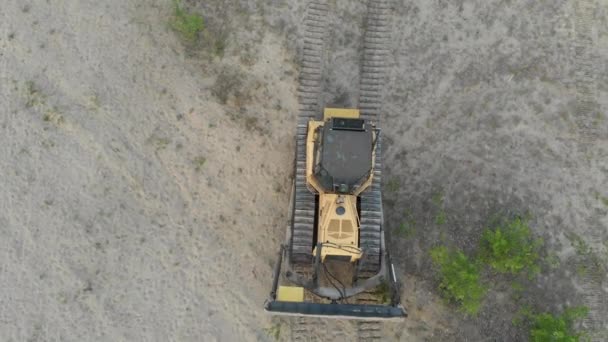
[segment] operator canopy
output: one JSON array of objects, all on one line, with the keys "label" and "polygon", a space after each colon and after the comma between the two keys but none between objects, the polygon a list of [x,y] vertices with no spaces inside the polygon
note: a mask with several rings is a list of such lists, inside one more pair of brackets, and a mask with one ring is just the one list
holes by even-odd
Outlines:
[{"label": "operator canopy", "polygon": [[371,126],[361,119],[333,118],[326,122],[323,126],[318,128],[315,146],[315,160],[314,175],[322,187],[327,191],[347,194],[353,192],[369,178],[372,168],[373,134]]}]

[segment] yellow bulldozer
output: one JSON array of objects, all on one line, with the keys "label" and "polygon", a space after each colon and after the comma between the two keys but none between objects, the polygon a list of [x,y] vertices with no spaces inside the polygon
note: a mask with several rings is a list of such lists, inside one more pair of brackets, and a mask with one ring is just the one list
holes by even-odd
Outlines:
[{"label": "yellow bulldozer", "polygon": [[[273,275],[272,291],[265,304],[265,311],[276,314],[379,320],[377,319],[399,319],[408,315],[400,302],[399,284],[386,245],[384,231],[380,177],[381,173],[380,130],[370,121],[362,119],[357,109],[324,108],[322,120],[310,119],[300,132],[297,142],[294,184],[290,204],[291,214],[287,229],[287,236],[278,253]],[[371,293],[377,300],[360,300]]]}]

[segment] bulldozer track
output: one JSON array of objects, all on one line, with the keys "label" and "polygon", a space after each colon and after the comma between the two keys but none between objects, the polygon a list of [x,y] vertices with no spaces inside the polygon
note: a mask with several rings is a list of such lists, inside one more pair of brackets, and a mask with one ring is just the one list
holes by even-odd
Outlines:
[{"label": "bulldozer track", "polygon": [[[596,70],[597,64],[594,53],[594,42],[592,32],[593,19],[595,11],[595,2],[590,0],[581,0],[576,2],[575,13],[575,39],[574,43],[576,64],[575,83],[577,105],[576,109],[576,120],[580,133],[583,137],[586,148],[593,148],[589,143],[598,138],[600,134],[599,113],[600,109],[597,100],[597,82],[594,75]],[[602,287],[605,280],[605,274],[601,271],[602,266],[591,260],[581,260],[581,266],[588,270],[583,278],[582,288],[584,301],[589,310],[588,316],[583,320],[583,324],[590,332],[590,341],[605,341],[608,337],[608,313],[606,309],[608,302],[606,294]],[[602,244],[601,227],[594,227],[587,236],[592,244]]]},{"label": "bulldozer track", "polygon": [[[391,31],[390,24],[391,2],[386,0],[368,0],[368,5],[364,38],[363,55],[360,72],[359,107],[362,118],[372,121],[379,127],[383,91],[388,67],[389,45]],[[374,175],[371,187],[361,194],[361,212],[360,243],[365,252],[362,270],[364,275],[371,275],[377,272],[380,266],[383,219],[382,195],[381,191],[382,179],[382,136],[380,135],[377,142],[374,164]],[[381,341],[383,337],[382,330],[382,323],[378,321],[362,321],[357,323],[357,336],[359,341],[364,342]],[[377,295],[368,291],[356,296],[357,304],[378,304]]]},{"label": "bulldozer track", "polygon": [[[292,223],[291,259],[297,273],[308,273],[310,269],[311,254],[313,243],[315,215],[315,196],[307,186],[305,171],[306,165],[306,138],[308,122],[312,119],[318,119],[322,105],[321,100],[323,93],[323,69],[326,56],[325,48],[328,40],[328,3],[322,0],[313,0],[308,3],[302,29],[303,35],[300,53],[299,98],[299,111],[297,121],[294,208]],[[366,28],[363,40],[363,53],[360,68],[359,106],[361,117],[378,125],[387,68],[387,60],[389,53],[391,2],[386,0],[368,0],[365,22]],[[382,181],[382,137],[379,136],[376,147],[374,174],[371,187],[362,193],[360,203],[361,213],[360,244],[365,253],[361,270],[363,275],[370,276],[378,271],[380,266],[383,217],[381,185]],[[292,341],[310,341],[312,331],[318,329],[313,318],[298,317],[293,323]],[[382,341],[381,323],[374,321],[356,322],[358,341]],[[355,297],[357,303],[378,304],[377,297],[371,292],[365,292]]]},{"label": "bulldozer track", "polygon": [[[357,340],[361,342],[370,342],[381,341],[383,340],[382,327],[382,323],[378,321],[360,321],[356,322]],[[357,304],[381,304],[378,299],[378,295],[371,291],[366,291],[356,296],[355,300]],[[360,277],[364,279],[373,276],[374,272],[363,272]]]},{"label": "bulldozer track", "polygon": [[303,44],[301,54],[301,64],[298,93],[299,99],[299,111],[297,121],[294,210],[292,225],[291,259],[294,264],[305,265],[310,263],[314,232],[314,224],[316,212],[315,207],[315,195],[308,189],[306,179],[306,138],[308,121],[317,117],[320,107],[319,101],[323,85],[322,74],[327,33],[327,18],[328,6],[325,1],[312,1],[308,4],[303,26]]},{"label": "bulldozer track", "polygon": [[[294,271],[305,276],[310,277],[312,270],[310,264],[313,245],[314,225],[316,212],[315,195],[308,188],[306,178],[306,139],[309,120],[317,119],[320,112],[321,105],[320,101],[323,89],[323,69],[325,58],[325,46],[328,34],[328,5],[326,1],[319,0],[308,3],[302,29],[303,33],[300,55],[300,68],[298,94],[299,100],[299,110],[297,120],[294,210],[292,224],[291,259]],[[291,341],[315,341],[314,332],[319,330],[320,319],[308,317],[298,317],[292,321]],[[311,297],[308,292],[306,300],[316,302],[318,298]]]},{"label": "bulldozer track", "polygon": [[[365,252],[362,269],[362,279],[372,275],[377,272],[380,266],[380,248],[383,220],[383,214],[381,188],[382,166],[381,162],[382,158],[381,151],[381,136],[379,136],[376,148],[374,174],[374,178],[372,182],[372,187],[361,194],[361,213],[360,242],[361,246]],[[375,321],[362,321],[356,323],[358,340],[363,342],[382,341],[382,327],[381,322]],[[369,291],[356,295],[356,304],[378,304],[377,296]]]},{"label": "bulldozer track", "polygon": [[586,140],[592,140],[598,137],[599,121],[599,106],[597,102],[597,85],[594,77],[597,64],[594,59],[593,46],[592,25],[595,9],[594,2],[590,0],[581,0],[576,2],[575,14],[575,43],[574,41],[576,67],[575,80],[576,98],[577,102],[576,111],[576,121],[580,132]]},{"label": "bulldozer track", "polygon": [[324,331],[326,330],[325,325],[323,320],[319,318],[301,317],[296,317],[293,322],[291,330],[291,341],[298,342],[306,342],[321,341],[321,339],[316,336],[315,332]]},{"label": "bulldozer track", "polygon": [[[387,70],[387,59],[389,52],[391,2],[386,0],[368,0],[366,22],[366,30],[364,34],[363,58],[361,63],[359,105],[362,118],[373,122],[379,127],[380,112],[382,104],[382,97]],[[362,270],[366,272],[377,272],[380,266],[382,229],[383,223],[382,196],[381,190],[382,180],[382,151],[381,136],[379,136],[376,148],[372,186],[361,194],[361,212],[360,243],[365,252]]]},{"label": "bulldozer track", "polygon": [[[583,275],[581,287],[583,291],[582,295],[585,305],[589,311],[588,316],[583,319],[583,323],[586,329],[588,329],[590,341],[606,341],[608,338],[608,312],[606,309],[608,305],[608,299],[603,288],[603,283],[606,277],[605,268],[601,261],[588,256],[579,262],[578,266],[585,270],[585,274]],[[587,236],[593,244],[601,243],[602,237],[600,233],[602,228],[596,226]]]},{"label": "bulldozer track", "polygon": [[365,20],[366,28],[363,39],[363,53],[360,74],[360,85],[359,106],[362,118],[373,121],[377,123],[380,117],[379,113],[382,103],[382,97],[387,71],[387,59],[390,53],[389,47],[389,43],[391,31],[390,26],[391,2],[386,0],[368,0],[367,9],[367,16]]},{"label": "bulldozer track", "polygon": [[382,194],[381,195],[382,173],[382,147],[381,143],[382,137],[379,135],[376,149],[375,158],[374,175],[371,187],[363,192],[360,197],[360,205],[361,209],[360,216],[360,245],[364,252],[361,269],[364,272],[376,272],[380,269],[381,245],[381,240],[383,221]]},{"label": "bulldozer track", "polygon": [[[291,322],[291,341],[304,342],[309,342],[316,341],[314,331],[324,330],[323,327],[326,323],[322,320],[314,317],[304,317],[300,316],[294,318]],[[308,277],[312,276],[312,268],[305,264],[294,265],[293,271]],[[320,299],[306,291],[305,294],[305,300],[311,302],[320,302]]]},{"label": "bulldozer track", "polygon": [[357,322],[357,331],[358,341],[365,342],[369,342],[382,341],[383,335],[381,329],[381,322]]},{"label": "bulldozer track", "polygon": [[[583,323],[585,327],[589,332],[590,341],[606,341],[608,338],[608,312],[606,308],[608,305],[608,299],[602,286],[606,277],[604,269],[606,266],[591,258],[585,258],[579,262],[579,267],[585,270],[582,281],[581,287],[583,291],[582,295],[585,305],[589,311],[588,316],[583,319]],[[594,243],[602,240],[600,235],[601,227],[595,227],[594,229],[597,233],[591,233],[586,236]]]}]

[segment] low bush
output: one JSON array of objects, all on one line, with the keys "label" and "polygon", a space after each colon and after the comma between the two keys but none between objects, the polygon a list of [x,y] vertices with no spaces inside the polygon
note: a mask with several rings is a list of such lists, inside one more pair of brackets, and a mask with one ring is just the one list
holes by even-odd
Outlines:
[{"label": "low bush", "polygon": [[187,12],[182,6],[180,0],[174,0],[174,13],[169,23],[171,28],[180,34],[185,41],[189,43],[194,43],[199,38],[199,34],[204,30],[204,20],[200,15]]},{"label": "low bush", "polygon": [[440,246],[431,250],[431,257],[434,264],[438,268],[441,280],[440,284],[440,288],[447,299],[458,303],[463,311],[468,314],[475,314],[479,311],[482,301],[487,289],[481,282],[480,277],[480,268],[478,264],[469,260],[466,255],[460,251],[456,251],[450,250],[444,246]]},{"label": "low bush", "polygon": [[576,320],[586,317],[588,313],[588,307],[575,307],[568,308],[560,315],[556,315],[549,313],[545,313],[537,314],[527,313],[526,316],[529,320],[530,328],[529,337],[531,342],[577,342],[585,339],[585,333],[576,331],[574,327]]},{"label": "low bush", "polygon": [[517,217],[491,229],[487,229],[483,234],[481,241],[481,260],[488,264],[495,270],[502,273],[518,274],[526,269],[531,274],[537,273],[540,269],[538,265],[539,259],[539,249],[542,244],[542,240],[538,239],[533,239],[527,220]]}]

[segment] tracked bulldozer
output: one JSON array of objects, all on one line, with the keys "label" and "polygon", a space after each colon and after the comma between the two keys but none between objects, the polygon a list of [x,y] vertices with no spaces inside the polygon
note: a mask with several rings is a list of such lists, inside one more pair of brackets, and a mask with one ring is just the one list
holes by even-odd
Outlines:
[{"label": "tracked bulldozer", "polygon": [[[265,305],[265,310],[274,314],[377,320],[382,319],[400,319],[408,315],[400,302],[399,284],[387,249],[383,227],[383,218],[380,177],[381,169],[381,133],[374,123],[361,117],[358,109],[325,108],[321,120],[310,119],[300,134],[297,144],[294,184],[290,204],[290,220],[287,226],[287,236],[278,253],[273,273],[272,289]],[[366,300],[371,296],[377,300]]]}]

